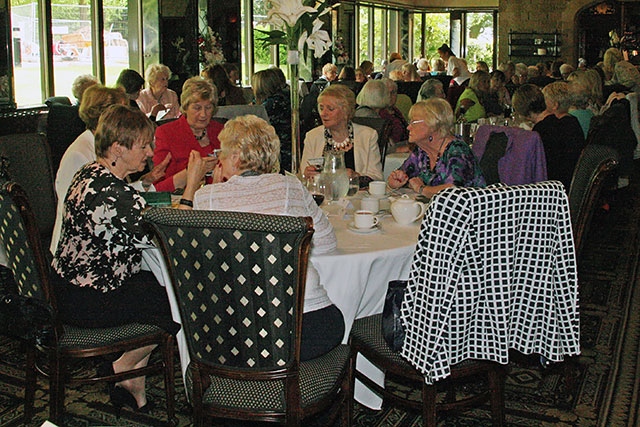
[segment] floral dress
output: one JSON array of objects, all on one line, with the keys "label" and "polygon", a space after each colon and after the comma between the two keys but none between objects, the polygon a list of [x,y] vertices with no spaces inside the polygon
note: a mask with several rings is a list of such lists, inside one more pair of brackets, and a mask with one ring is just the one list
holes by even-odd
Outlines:
[{"label": "floral dress", "polygon": [[141,213],[147,203],[136,190],[124,181],[116,177],[106,168],[95,162],[86,165],[76,173],[66,198],[61,237],[52,265],[59,276],[75,286],[90,287],[105,293],[116,289],[125,281],[141,270],[142,247],[151,244],[149,236],[143,231]]},{"label": "floral dress", "polygon": [[416,177],[420,177],[426,186],[434,186],[446,184],[452,184],[456,186],[467,187],[485,187],[486,185],[481,169],[475,156],[469,147],[465,142],[458,140],[454,140],[448,146],[437,161],[433,171],[430,167],[430,160],[428,154],[420,148],[416,146],[412,152],[399,169],[404,171],[410,179]]}]

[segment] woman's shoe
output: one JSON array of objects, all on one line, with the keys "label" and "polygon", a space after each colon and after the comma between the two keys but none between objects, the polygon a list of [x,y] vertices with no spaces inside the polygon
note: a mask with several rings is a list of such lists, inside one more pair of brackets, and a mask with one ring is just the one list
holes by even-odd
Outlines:
[{"label": "woman's shoe", "polygon": [[115,386],[110,393],[110,399],[112,404],[116,409],[116,416],[119,418],[122,407],[127,406],[135,412],[146,414],[150,412],[153,407],[152,403],[149,401],[143,406],[139,408],[135,398],[129,391],[121,387]]},{"label": "woman's shoe", "polygon": [[[97,376],[102,377],[106,377],[115,375],[115,373],[112,362],[106,361],[98,367],[96,372]],[[115,385],[115,381],[110,381],[106,383],[107,390],[106,388],[107,393],[111,393]]]}]

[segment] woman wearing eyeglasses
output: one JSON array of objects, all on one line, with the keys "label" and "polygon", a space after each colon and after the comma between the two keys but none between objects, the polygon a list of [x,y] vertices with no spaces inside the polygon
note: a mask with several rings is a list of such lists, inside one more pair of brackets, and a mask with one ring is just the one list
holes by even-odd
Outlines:
[{"label": "woman wearing eyeglasses", "polygon": [[485,180],[477,160],[470,148],[465,142],[454,137],[453,130],[455,121],[452,108],[447,101],[439,98],[432,98],[417,103],[411,108],[409,115],[411,120],[408,127],[409,133],[409,142],[415,144],[415,148],[400,168],[392,172],[388,179],[388,185],[392,188],[399,188],[406,185],[416,192],[429,198],[442,189],[453,186],[476,187],[485,187]]}]

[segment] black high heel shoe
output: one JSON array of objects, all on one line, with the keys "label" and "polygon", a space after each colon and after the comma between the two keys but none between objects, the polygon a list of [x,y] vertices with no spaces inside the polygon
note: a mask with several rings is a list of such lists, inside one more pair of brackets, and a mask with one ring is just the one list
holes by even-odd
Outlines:
[{"label": "black high heel shoe", "polygon": [[149,401],[143,406],[139,408],[135,398],[129,391],[122,387],[115,386],[110,392],[110,399],[112,404],[116,409],[116,415],[119,419],[120,413],[123,407],[126,406],[133,410],[135,412],[146,414],[150,412],[153,407],[152,403]]},{"label": "black high heel shoe", "polygon": [[[106,361],[97,368],[96,372],[97,376],[102,377],[106,377],[116,375],[114,370],[113,365],[110,361]],[[115,386],[115,381],[110,381],[106,383],[106,391],[110,394]]]}]

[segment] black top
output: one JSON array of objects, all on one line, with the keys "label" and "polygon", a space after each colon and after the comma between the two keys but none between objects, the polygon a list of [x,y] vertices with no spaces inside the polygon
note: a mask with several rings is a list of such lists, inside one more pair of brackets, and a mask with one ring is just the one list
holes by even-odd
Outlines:
[{"label": "black top", "polygon": [[568,115],[558,119],[555,115],[551,114],[535,125],[532,129],[539,133],[544,147],[547,165],[547,174],[549,180],[560,180],[564,185],[568,192],[574,170],[581,152],[585,145],[584,134],[578,121],[574,116]]}]

